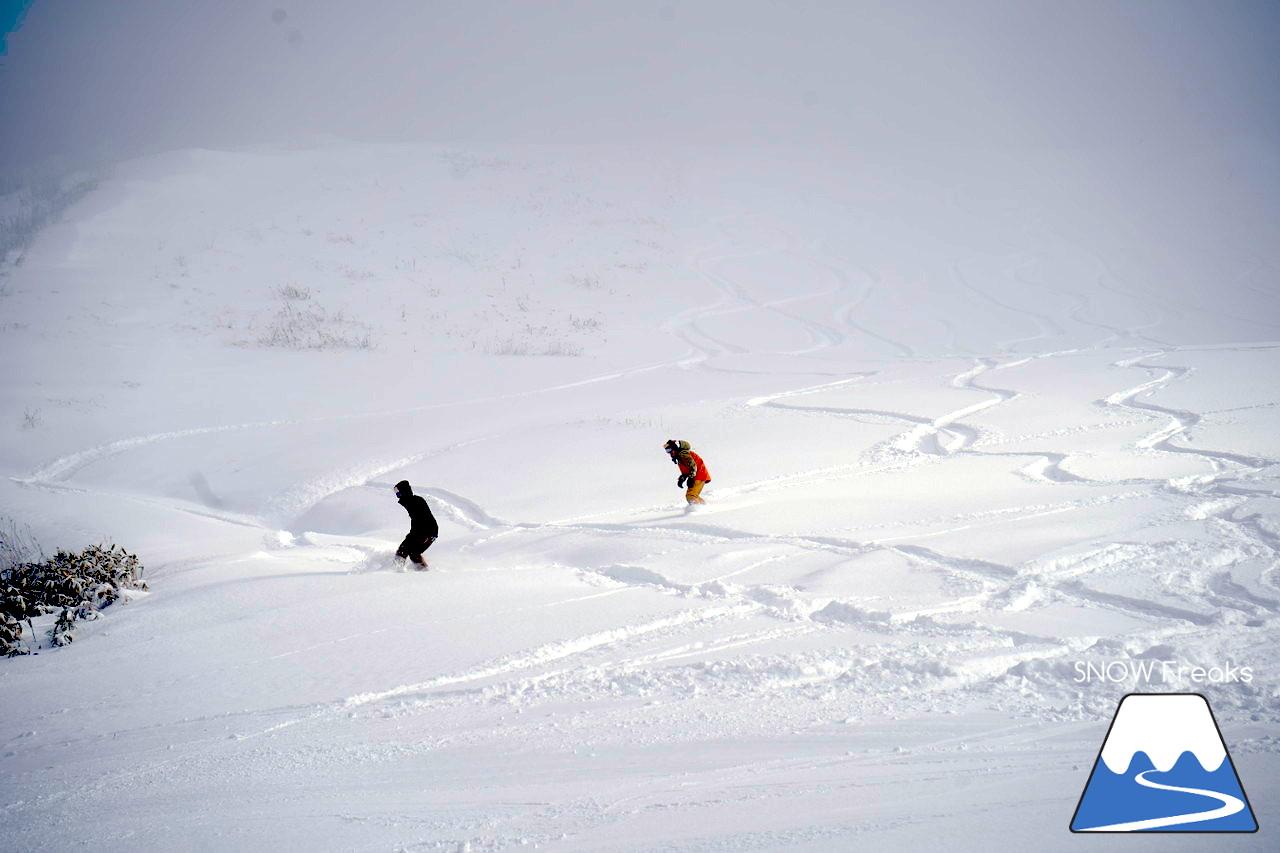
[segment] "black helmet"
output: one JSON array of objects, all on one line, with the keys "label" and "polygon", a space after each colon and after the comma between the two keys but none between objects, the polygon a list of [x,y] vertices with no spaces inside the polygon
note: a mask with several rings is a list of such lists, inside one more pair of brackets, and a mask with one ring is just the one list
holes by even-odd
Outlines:
[{"label": "black helmet", "polygon": [[669,453],[673,453],[679,450],[679,444],[675,439],[670,439],[664,445],[664,449]]},{"label": "black helmet", "polygon": [[413,494],[411,486],[407,480],[402,480],[394,486],[396,497],[401,498],[410,496]]}]

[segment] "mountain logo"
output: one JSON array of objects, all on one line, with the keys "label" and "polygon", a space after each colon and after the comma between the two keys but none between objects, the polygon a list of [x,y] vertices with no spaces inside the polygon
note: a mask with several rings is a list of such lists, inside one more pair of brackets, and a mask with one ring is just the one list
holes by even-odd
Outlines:
[{"label": "mountain logo", "polygon": [[1071,832],[1257,832],[1258,826],[1206,697],[1199,694],[1128,694],[1121,700],[1070,824]]}]

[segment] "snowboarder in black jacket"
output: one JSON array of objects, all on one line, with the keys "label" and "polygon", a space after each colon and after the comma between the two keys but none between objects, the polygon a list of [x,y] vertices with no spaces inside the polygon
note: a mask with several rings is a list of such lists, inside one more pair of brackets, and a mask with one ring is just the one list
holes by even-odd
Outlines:
[{"label": "snowboarder in black jacket", "polygon": [[425,569],[427,564],[423,557],[423,552],[428,549],[438,536],[438,525],[427,503],[423,497],[414,494],[408,480],[402,480],[395,485],[395,493],[399,502],[409,514],[411,521],[411,529],[398,548],[395,555],[399,560],[409,559],[420,568]]}]

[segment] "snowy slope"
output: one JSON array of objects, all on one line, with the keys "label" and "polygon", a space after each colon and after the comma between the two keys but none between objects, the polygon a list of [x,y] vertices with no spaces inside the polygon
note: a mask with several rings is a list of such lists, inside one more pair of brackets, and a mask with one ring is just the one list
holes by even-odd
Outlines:
[{"label": "snowy slope", "polygon": [[[1211,702],[1262,829],[1257,836],[1160,839],[1161,849],[1267,850],[1280,803],[1263,782],[1276,777],[1280,412],[1280,310],[1256,258],[1155,243],[1128,222],[1070,202],[1080,179],[1032,151],[979,163],[867,163],[838,170],[805,159],[687,152],[496,151],[336,144],[282,150],[184,151],[128,163],[6,267],[0,306],[0,508],[52,549],[111,539],[141,555],[151,590],[79,629],[75,645],[0,662],[0,845],[9,850],[780,850],[1075,849],[1067,825],[1120,697],[1134,690],[1203,692]],[[442,522],[428,574],[397,572],[386,558],[407,527],[390,485],[409,478]],[[1079,680],[1080,672],[1140,661],[1251,669],[1250,681]],[[713,471],[706,510],[686,515],[662,442],[689,439]],[[1212,283],[1169,271],[1217,265]]]}]

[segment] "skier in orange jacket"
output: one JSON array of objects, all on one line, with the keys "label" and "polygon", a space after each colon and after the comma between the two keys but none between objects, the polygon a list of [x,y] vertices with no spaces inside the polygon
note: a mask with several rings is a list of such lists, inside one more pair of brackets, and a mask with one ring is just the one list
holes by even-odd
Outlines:
[{"label": "skier in orange jacket", "polygon": [[664,448],[674,464],[678,466],[681,473],[677,481],[678,487],[687,487],[686,498],[689,505],[707,503],[701,496],[702,489],[711,478],[703,459],[691,449],[689,442],[671,439],[665,443]]}]

